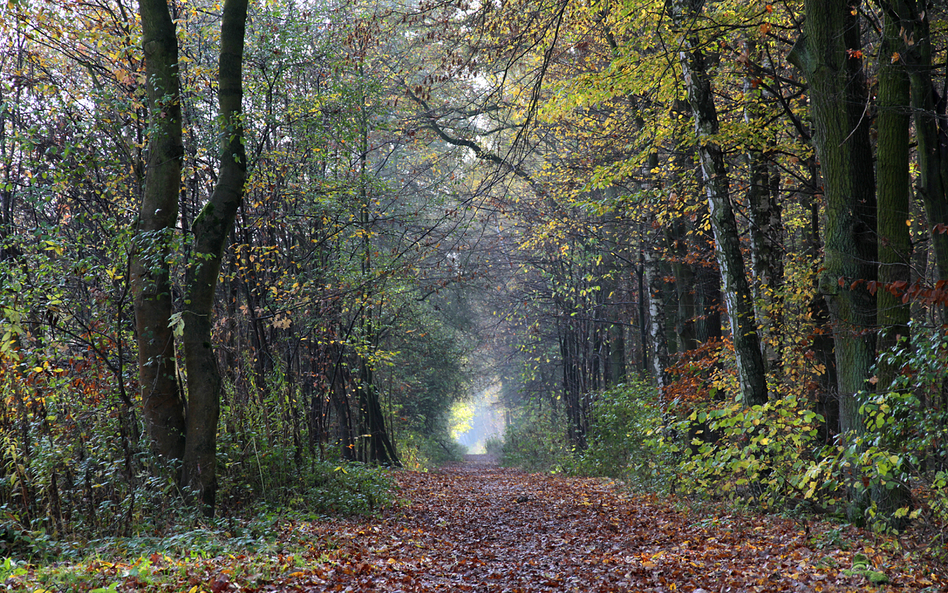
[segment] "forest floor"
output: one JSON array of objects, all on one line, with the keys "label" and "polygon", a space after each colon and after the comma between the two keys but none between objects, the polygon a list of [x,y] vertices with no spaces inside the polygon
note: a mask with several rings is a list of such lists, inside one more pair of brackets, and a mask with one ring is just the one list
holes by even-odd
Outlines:
[{"label": "forest floor", "polygon": [[[278,525],[277,546],[266,553],[235,553],[185,559],[156,554],[134,561],[93,563],[82,568],[107,577],[96,582],[112,586],[96,591],[180,591],[184,593],[356,591],[414,592],[443,591],[514,592],[569,591],[677,591],[703,593],[722,591],[948,591],[948,568],[918,552],[909,553],[893,540],[872,537],[856,529],[829,523],[707,510],[700,511],[652,498],[630,496],[608,481],[526,473],[497,467],[484,457],[471,457],[468,462],[430,473],[396,472],[399,502],[374,517],[309,522],[287,521]],[[60,584],[37,589],[27,574],[7,580],[7,589],[65,591]],[[71,590],[97,590],[88,585]]]}]

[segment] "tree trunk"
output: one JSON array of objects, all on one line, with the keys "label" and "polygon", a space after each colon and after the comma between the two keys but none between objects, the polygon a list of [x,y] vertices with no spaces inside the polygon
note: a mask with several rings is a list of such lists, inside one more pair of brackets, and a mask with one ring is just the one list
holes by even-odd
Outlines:
[{"label": "tree trunk", "polygon": [[184,314],[185,329],[183,338],[188,382],[188,400],[187,435],[182,478],[183,486],[195,494],[208,515],[213,515],[216,492],[216,437],[220,403],[221,381],[217,360],[211,341],[212,319],[216,288],[225,244],[231,232],[242,197],[247,167],[243,139],[243,127],[241,119],[243,49],[248,0],[225,0],[222,15],[218,97],[223,125],[220,174],[212,195],[194,222],[192,229],[194,236],[193,261],[189,267]]},{"label": "tree trunk", "polygon": [[[749,177],[747,195],[747,207],[750,220],[749,231],[751,243],[750,253],[754,279],[754,295],[757,302],[763,351],[773,370],[780,368],[781,316],[780,288],[783,278],[780,242],[782,227],[781,210],[778,200],[779,178],[772,173],[771,146],[775,141],[771,138],[760,146],[751,147],[746,154]],[[744,82],[744,119],[749,128],[763,129],[764,120],[762,115],[765,100],[760,89],[756,87],[749,75]],[[749,38],[745,43],[745,52],[753,63],[759,62],[760,54],[756,42]]]},{"label": "tree trunk", "polygon": [[142,26],[146,84],[150,119],[150,131],[148,137],[148,159],[140,214],[136,226],[135,248],[130,277],[133,292],[138,346],[138,362],[144,420],[157,455],[169,461],[180,461],[185,453],[185,407],[177,385],[173,330],[170,325],[173,305],[169,269],[169,252],[177,215],[183,150],[182,139],[182,124],[178,72],[178,51],[176,33],[166,0],[140,0],[139,7]]},{"label": "tree trunk", "polygon": [[[883,41],[880,52],[877,100],[878,109],[877,124],[877,189],[878,209],[877,228],[879,240],[879,262],[878,279],[880,287],[876,294],[879,335],[879,351],[883,352],[895,346],[900,338],[905,338],[909,335],[910,305],[902,300],[899,288],[906,289],[910,280],[911,240],[908,224],[911,216],[909,201],[910,188],[909,161],[910,88],[907,74],[900,61],[889,58],[894,54],[901,54],[903,46],[900,36],[901,23],[893,13],[883,15]],[[882,359],[878,366],[878,389],[887,390],[900,370]]]},{"label": "tree trunk", "polygon": [[[903,301],[897,287],[906,288],[911,279],[910,266],[912,247],[908,223],[911,215],[909,201],[910,187],[909,164],[910,85],[907,73],[898,60],[890,57],[903,51],[900,30],[905,30],[897,16],[891,12],[883,15],[883,40],[880,52],[877,100],[878,109],[877,124],[877,176],[879,259],[878,279],[881,286],[877,292],[877,320],[879,328],[878,347],[881,353],[896,347],[900,340],[909,338],[910,304]],[[881,514],[890,518],[890,524],[897,529],[904,528],[906,520],[894,518],[894,511],[909,504],[910,494],[906,484],[896,482],[895,485],[876,485],[873,490],[873,497]],[[882,357],[877,366],[877,389],[887,392],[900,371],[898,366],[890,363],[888,357]]]},{"label": "tree trunk", "polygon": [[921,5],[915,0],[896,0],[892,5],[899,18],[901,39],[910,43],[903,43],[900,54],[908,71],[911,90],[911,103],[918,145],[918,192],[924,202],[929,225],[932,230],[932,245],[934,250],[938,280],[948,280],[948,234],[943,227],[936,229],[936,225],[948,225],[948,144],[944,140],[948,135],[948,122],[945,97],[939,95],[932,81],[932,47],[929,18],[932,7],[930,2],[922,0]]},{"label": "tree trunk", "polygon": [[643,373],[648,373],[651,368],[649,350],[649,326],[647,314],[651,301],[646,281],[646,261],[644,240],[640,238],[640,245],[636,270],[637,296],[637,316],[640,352],[640,368]]},{"label": "tree trunk", "polygon": [[[603,341],[604,345],[603,370],[604,386],[609,388],[627,381],[625,331],[625,324],[629,317],[625,306],[609,302],[607,295],[629,295],[627,269],[623,268],[620,260],[626,260],[628,256],[620,258],[616,256],[624,248],[621,234],[624,229],[617,211],[613,211],[605,220],[603,226],[606,239],[602,265],[604,272],[600,277],[602,289],[597,295],[597,301],[601,302],[605,324]],[[603,193],[613,202],[619,194],[615,187],[609,187]]]},{"label": "tree trunk", "polygon": [[831,444],[840,432],[838,382],[836,370],[835,341],[826,296],[820,292],[819,270],[822,264],[819,259],[823,251],[820,223],[820,206],[822,199],[819,193],[822,189],[818,166],[815,157],[811,156],[806,163],[809,175],[806,184],[808,190],[804,196],[803,209],[808,212],[808,231],[805,235],[804,243],[808,258],[812,263],[813,276],[812,285],[814,296],[808,305],[810,319],[813,325],[810,337],[810,350],[813,354],[815,362],[823,368],[823,372],[818,374],[816,385],[816,410],[824,419],[819,435],[823,443]]},{"label": "tree trunk", "polygon": [[[862,68],[860,30],[856,3],[845,0],[807,0],[804,34],[791,51],[789,59],[803,71],[808,81],[815,146],[823,175],[826,214],[823,273],[820,280],[820,292],[825,295],[834,331],[840,411],[840,428],[845,442],[852,447],[864,429],[864,419],[855,394],[866,389],[870,370],[875,358],[876,304],[865,283],[876,279],[877,245],[876,236],[876,202],[872,154],[869,136],[868,95]],[[852,490],[851,518],[858,519],[864,502],[857,490]]]},{"label": "tree trunk", "polygon": [[669,386],[670,380],[668,371],[669,363],[669,355],[665,329],[664,282],[660,259],[656,253],[656,248],[643,242],[642,248],[642,265],[646,276],[645,288],[648,305],[648,336],[649,340],[648,359],[650,363],[650,369],[654,377],[660,394]]},{"label": "tree trunk", "polygon": [[676,329],[681,351],[686,352],[696,349],[700,345],[697,335],[696,281],[693,266],[686,261],[690,252],[683,217],[679,217],[666,226],[665,237],[671,256],[671,265],[675,279],[675,287],[678,305]]},{"label": "tree trunk", "polygon": [[876,203],[869,131],[870,119],[866,113],[868,96],[860,57],[861,43],[855,6],[845,0],[808,0],[806,4],[807,18],[803,35],[789,57],[807,76],[814,128],[814,142],[821,167],[826,202],[824,269],[819,288],[826,297],[834,330],[840,403],[840,428],[843,433],[862,431],[862,420],[854,395],[864,389],[875,354],[875,299],[866,288],[866,282],[876,279],[877,244],[876,239]]},{"label": "tree trunk", "polygon": [[737,225],[730,202],[728,178],[722,149],[713,139],[720,130],[704,56],[692,34],[684,29],[698,11],[701,3],[694,0],[677,0],[673,3],[672,18],[684,34],[681,44],[680,60],[689,101],[694,115],[699,157],[708,198],[711,224],[715,239],[717,258],[722,277],[743,402],[749,407],[767,402],[766,370],[760,346],[752,297],[741,252]]},{"label": "tree trunk", "polygon": [[387,466],[401,466],[394,447],[387,433],[384,417],[377,392],[374,385],[373,372],[366,361],[361,360],[361,377],[357,388],[362,417],[367,434],[369,448],[368,461]]}]

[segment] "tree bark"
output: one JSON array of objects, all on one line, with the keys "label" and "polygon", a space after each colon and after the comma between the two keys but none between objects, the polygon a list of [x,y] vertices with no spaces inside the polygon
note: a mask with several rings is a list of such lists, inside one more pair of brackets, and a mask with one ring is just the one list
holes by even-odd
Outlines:
[{"label": "tree bark", "polygon": [[671,257],[671,265],[675,279],[675,287],[678,305],[676,329],[681,351],[686,352],[698,348],[700,344],[698,338],[696,325],[698,316],[697,312],[696,297],[697,286],[695,273],[691,264],[686,261],[690,252],[685,227],[684,214],[678,218],[668,223],[665,228],[665,238]]},{"label": "tree bark", "polygon": [[146,175],[140,213],[136,224],[134,256],[132,260],[130,277],[134,298],[138,352],[139,377],[144,418],[148,434],[158,455],[168,461],[181,461],[185,446],[185,407],[177,385],[173,330],[170,326],[173,304],[170,279],[169,253],[177,215],[183,151],[182,126],[178,71],[178,51],[176,33],[166,0],[140,0],[139,9],[142,26],[146,84],[150,119]]},{"label": "tree bark", "polygon": [[918,192],[924,202],[929,225],[932,230],[932,244],[934,251],[938,280],[948,280],[948,232],[936,229],[937,225],[948,225],[948,140],[948,122],[945,97],[938,94],[932,79],[932,46],[929,15],[932,9],[932,3],[925,0],[896,0],[890,4],[885,4],[886,9],[895,11],[900,23],[900,36],[903,41],[900,56],[908,72],[911,91],[911,103],[918,145]]},{"label": "tree bark", "polygon": [[[908,223],[911,215],[910,206],[910,80],[901,55],[912,50],[902,39],[902,32],[912,27],[915,22],[904,22],[898,13],[883,6],[883,38],[880,52],[878,81],[877,152],[879,264],[878,278],[880,287],[877,293],[878,323],[880,330],[878,346],[880,352],[894,349],[902,339],[908,339],[911,305],[902,299],[899,288],[904,290],[911,281],[912,242]],[[896,529],[903,529],[908,520],[895,517],[895,510],[910,504],[911,496],[907,484],[897,482],[893,485],[877,485],[872,493],[881,514],[889,518],[890,525]],[[888,392],[901,369],[883,356],[877,366],[877,389]]]},{"label": "tree bark", "polygon": [[820,161],[826,203],[825,214],[824,272],[820,280],[820,289],[826,298],[834,331],[840,403],[840,429],[844,434],[861,432],[864,424],[854,395],[865,388],[875,356],[875,334],[876,312],[875,299],[866,288],[866,283],[876,279],[877,244],[876,237],[876,202],[869,131],[868,96],[861,60],[861,44],[856,5],[846,0],[807,0],[804,33],[788,57],[805,73],[808,81],[816,151]]},{"label": "tree bark", "polygon": [[185,303],[183,340],[187,371],[188,401],[187,435],[182,477],[183,486],[195,494],[206,514],[213,515],[216,495],[216,437],[220,406],[221,376],[211,339],[213,306],[225,243],[231,232],[242,197],[247,168],[241,117],[243,47],[248,0],[225,0],[222,15],[218,97],[223,128],[220,174],[213,192],[192,226],[194,238],[193,259],[189,267]]},{"label": "tree bark", "polygon": [[643,242],[641,246],[642,266],[644,270],[646,295],[648,307],[648,361],[660,394],[670,385],[669,366],[669,354],[665,328],[664,282],[661,261],[656,252],[656,247]]},{"label": "tree bark", "polygon": [[[902,300],[898,288],[906,288],[911,279],[910,266],[912,248],[908,222],[911,216],[909,201],[910,187],[909,163],[910,86],[908,76],[899,59],[889,57],[901,54],[903,44],[900,37],[901,21],[892,11],[883,15],[883,42],[880,51],[877,100],[878,109],[877,122],[877,195],[878,205],[877,228],[879,240],[879,262],[878,279],[880,287],[876,294],[879,335],[878,347],[881,353],[896,346],[900,338],[907,338],[909,334],[910,305]],[[882,359],[877,368],[878,388],[887,391],[900,369]]]},{"label": "tree bark", "polygon": [[357,388],[362,417],[367,433],[369,442],[368,461],[387,466],[402,466],[397,456],[396,450],[389,437],[377,391],[374,384],[373,372],[366,361],[361,360],[361,375]]},{"label": "tree bark", "polygon": [[[771,150],[774,141],[772,137],[766,140],[761,138],[761,145],[750,147],[745,155],[748,167],[749,183],[746,195],[749,218],[750,253],[754,280],[754,295],[757,303],[762,349],[773,370],[779,369],[782,355],[781,348],[782,305],[780,301],[780,287],[783,281],[783,274],[780,241],[782,230],[781,210],[778,200],[779,176],[773,173]],[[751,76],[746,76],[744,82],[744,120],[749,128],[763,130],[765,99],[761,90],[756,87]],[[757,44],[752,38],[745,41],[745,52],[753,64],[760,61],[760,53]]]},{"label": "tree bark", "polygon": [[743,402],[746,406],[760,405],[767,401],[766,371],[760,345],[752,297],[741,252],[737,226],[730,200],[728,179],[723,151],[714,139],[719,130],[719,126],[704,55],[693,35],[685,29],[700,7],[700,2],[693,0],[676,0],[672,5],[672,17],[676,25],[683,33],[681,44],[680,60],[689,101],[694,115],[698,152],[708,199],[711,224],[715,239],[717,258],[722,277]]},{"label": "tree bark", "polygon": [[[858,438],[864,431],[864,420],[856,394],[867,389],[870,370],[875,360],[876,301],[866,286],[877,275],[876,200],[872,154],[869,133],[868,94],[862,66],[860,30],[856,0],[807,0],[804,33],[789,54],[790,59],[807,77],[814,132],[813,138],[824,181],[825,205],[824,265],[819,287],[826,300],[834,333],[842,440],[849,448],[858,447]],[[849,516],[855,520],[860,520],[866,500],[861,490],[850,488]]]}]

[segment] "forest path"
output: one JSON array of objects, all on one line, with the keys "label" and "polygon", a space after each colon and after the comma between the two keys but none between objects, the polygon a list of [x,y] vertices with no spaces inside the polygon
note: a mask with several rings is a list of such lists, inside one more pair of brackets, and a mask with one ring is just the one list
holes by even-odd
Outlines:
[{"label": "forest path", "polygon": [[499,467],[480,457],[476,462],[449,467],[434,473],[397,472],[401,503],[374,520],[335,523],[319,565],[297,572],[296,590],[529,592],[536,591],[879,591],[878,586],[870,584],[864,571],[849,571],[861,553],[903,592],[945,583],[937,577],[904,565],[899,555],[863,545],[840,546],[840,529],[813,526],[812,530],[797,522],[771,517],[705,514],[701,516],[652,499],[627,497],[604,481],[525,473]]}]

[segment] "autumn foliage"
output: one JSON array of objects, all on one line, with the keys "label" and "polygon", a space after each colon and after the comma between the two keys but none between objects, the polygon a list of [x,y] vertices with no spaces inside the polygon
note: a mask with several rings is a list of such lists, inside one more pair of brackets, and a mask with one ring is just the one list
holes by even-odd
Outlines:
[{"label": "autumn foliage", "polygon": [[[224,3],[199,0],[146,2],[168,18],[162,39],[144,38],[141,4],[130,0],[16,0],[0,7],[0,381],[0,556],[40,560],[75,557],[93,541],[134,542],[223,526],[193,513],[198,488],[207,514],[255,525],[252,515],[272,513],[281,538],[310,539],[242,574],[236,556],[184,563],[151,550],[136,562],[102,560],[95,585],[147,589],[154,574],[188,591],[355,588],[544,590],[591,589],[847,590],[882,574],[907,590],[943,586],[940,574],[911,571],[884,545],[815,551],[832,530],[811,531],[811,516],[831,516],[940,551],[948,522],[948,155],[944,151],[948,12],[932,0],[767,2],[670,0],[449,2],[259,1],[229,24],[243,50],[220,52]],[[557,475],[527,475],[492,467],[420,476],[390,468],[425,470],[459,459],[457,405],[479,399],[506,428],[488,444],[504,464]],[[724,514],[708,523],[648,497],[800,516],[798,523]],[[206,403],[206,422],[193,422],[199,457],[179,455],[182,422],[199,417],[197,403]],[[178,48],[165,69],[167,93],[146,67],[164,44]],[[597,482],[562,475],[612,477],[646,498],[626,499]],[[39,572],[10,560],[4,570],[23,586]],[[306,514],[376,514],[380,516],[312,524]],[[392,474],[411,503],[386,507]],[[175,128],[167,159],[157,152],[166,125]],[[145,198],[157,184],[168,199],[158,207]],[[223,202],[227,221],[206,232]],[[232,103],[224,115],[215,99],[230,92]]]}]

